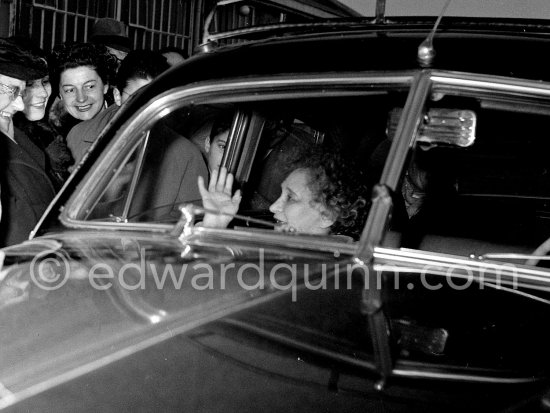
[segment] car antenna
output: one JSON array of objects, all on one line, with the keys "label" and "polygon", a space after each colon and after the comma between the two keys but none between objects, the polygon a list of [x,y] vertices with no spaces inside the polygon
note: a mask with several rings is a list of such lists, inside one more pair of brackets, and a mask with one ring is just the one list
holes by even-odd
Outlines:
[{"label": "car antenna", "polygon": [[436,53],[433,44],[433,39],[443,16],[452,0],[447,0],[436,21],[431,31],[425,40],[419,45],[417,55],[417,59],[422,67],[430,67],[432,64]]},{"label": "car antenna", "polygon": [[385,23],[385,18],[386,0],[377,0],[376,4],[375,17],[375,23],[377,24],[381,24]]},{"label": "car antenna", "polygon": [[213,20],[218,7],[219,6],[223,6],[244,1],[245,0],[217,0],[211,10],[206,17],[204,21],[204,25],[201,44],[198,46],[198,50],[202,52],[208,52],[212,51],[215,46],[214,42],[211,41],[209,28]]}]

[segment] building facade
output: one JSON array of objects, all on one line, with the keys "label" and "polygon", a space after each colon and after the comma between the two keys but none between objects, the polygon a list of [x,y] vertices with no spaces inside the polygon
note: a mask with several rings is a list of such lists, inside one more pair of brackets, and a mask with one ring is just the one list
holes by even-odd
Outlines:
[{"label": "building facade", "polygon": [[335,17],[349,15],[347,10],[338,6],[331,0],[314,1],[306,0],[276,0],[260,1],[224,0],[220,1],[206,0],[0,0],[0,36],[20,35],[29,37],[47,52],[56,45],[69,41],[87,41],[91,27],[97,18],[110,17],[126,23],[134,48],[157,50],[167,46],[173,46],[183,49],[190,55],[201,42],[206,17],[217,3],[216,12],[209,24],[209,31],[223,31],[258,24],[274,23],[319,17]]}]

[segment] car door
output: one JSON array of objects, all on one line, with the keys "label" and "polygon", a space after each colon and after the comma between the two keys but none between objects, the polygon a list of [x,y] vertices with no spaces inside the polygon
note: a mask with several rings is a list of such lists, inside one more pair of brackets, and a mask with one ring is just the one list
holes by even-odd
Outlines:
[{"label": "car door", "polygon": [[[374,307],[370,314],[371,321],[379,325],[376,342],[384,350],[378,364],[384,378],[412,378],[434,381],[448,390],[458,383],[476,383],[489,389],[499,385],[512,392],[496,399],[504,403],[518,403],[525,394],[521,391],[535,391],[547,377],[548,359],[546,352],[549,343],[542,327],[549,314],[549,273],[544,264],[546,256],[529,260],[529,255],[548,238],[549,171],[547,130],[550,123],[550,89],[547,84],[479,75],[438,72],[427,72],[415,108],[405,107],[404,114],[418,113],[417,122],[404,123],[398,128],[393,147],[401,152],[402,163],[389,161],[382,177],[382,187],[392,192],[394,209],[400,206],[407,212],[406,219],[386,231],[372,255],[375,278],[380,280],[379,292],[364,294],[365,307]],[[447,110],[473,114],[475,132],[469,144],[425,138],[427,126],[434,111]],[[368,243],[364,239],[363,252],[368,255]],[[445,132],[454,127],[447,122]],[[547,255],[544,247],[538,254]]]}]

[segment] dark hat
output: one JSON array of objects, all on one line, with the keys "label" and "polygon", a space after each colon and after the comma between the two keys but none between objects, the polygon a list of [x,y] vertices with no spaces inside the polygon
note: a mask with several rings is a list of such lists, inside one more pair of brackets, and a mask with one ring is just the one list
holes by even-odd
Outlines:
[{"label": "dark hat", "polygon": [[48,67],[45,59],[32,53],[26,48],[18,46],[15,40],[0,38],[0,74],[25,81],[43,78],[48,74]]},{"label": "dark hat", "polygon": [[129,52],[131,48],[131,42],[126,33],[126,26],[124,23],[111,18],[102,18],[97,20],[92,28],[90,36],[90,42],[98,44],[102,44],[125,52]]}]

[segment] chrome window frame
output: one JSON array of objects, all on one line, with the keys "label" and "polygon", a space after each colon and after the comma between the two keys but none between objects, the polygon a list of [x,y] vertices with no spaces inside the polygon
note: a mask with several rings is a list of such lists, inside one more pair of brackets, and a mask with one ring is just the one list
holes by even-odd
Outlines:
[{"label": "chrome window frame", "polygon": [[[204,103],[233,103],[300,98],[356,96],[367,94],[371,91],[388,89],[397,90],[401,89],[409,90],[415,72],[408,71],[392,73],[348,73],[325,75],[290,75],[271,77],[261,77],[196,83],[166,91],[147,103],[122,126],[91,169],[82,180],[66,203],[59,217],[62,224],[69,228],[103,230],[107,228],[115,230],[166,233],[172,229],[174,225],[155,223],[122,223],[103,221],[87,221],[77,218],[85,215],[81,208],[88,203],[89,198],[99,192],[98,188],[109,175],[110,168],[115,168],[133,145],[160,119],[187,104],[198,105]],[[232,170],[241,154],[236,152],[236,145],[242,146],[242,140],[230,139],[223,160]]]}]

